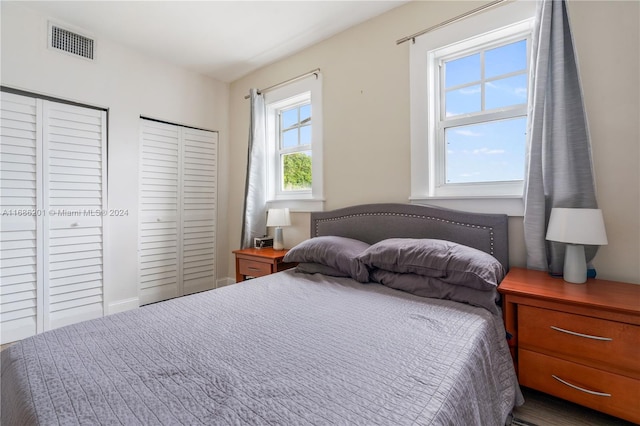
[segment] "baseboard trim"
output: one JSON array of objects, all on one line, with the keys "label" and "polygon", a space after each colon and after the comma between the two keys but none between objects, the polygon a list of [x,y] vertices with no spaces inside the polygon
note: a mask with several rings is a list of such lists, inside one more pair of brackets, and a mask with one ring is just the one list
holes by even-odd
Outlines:
[{"label": "baseboard trim", "polygon": [[126,311],[138,308],[139,306],[139,298],[137,297],[121,300],[108,304],[108,310],[107,315]]},{"label": "baseboard trim", "polygon": [[226,286],[233,284],[235,284],[236,280],[230,277],[223,277],[225,278],[221,278],[216,281],[216,288],[218,288]]},{"label": "baseboard trim", "polygon": [[[107,315],[130,310],[138,308],[140,305],[140,301],[138,297],[133,298],[125,299],[114,302],[108,304],[107,311],[108,309]],[[219,288],[233,284],[235,284],[235,279],[228,277],[217,279],[215,288]]]}]

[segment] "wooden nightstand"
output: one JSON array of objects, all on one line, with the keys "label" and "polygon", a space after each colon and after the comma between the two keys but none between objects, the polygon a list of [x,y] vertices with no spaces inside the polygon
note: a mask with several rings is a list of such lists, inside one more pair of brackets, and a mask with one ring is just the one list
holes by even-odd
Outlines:
[{"label": "wooden nightstand", "polygon": [[571,284],[540,271],[512,268],[498,288],[503,296],[503,310],[506,330],[513,336],[510,342],[516,365],[520,384],[640,424],[640,285],[593,279],[584,284]]},{"label": "wooden nightstand", "polygon": [[288,250],[275,250],[272,248],[264,248],[260,249],[252,248],[237,250],[233,251],[236,258],[236,282],[244,281],[248,277],[258,277],[278,272],[295,267],[297,263],[284,263],[283,259]]}]

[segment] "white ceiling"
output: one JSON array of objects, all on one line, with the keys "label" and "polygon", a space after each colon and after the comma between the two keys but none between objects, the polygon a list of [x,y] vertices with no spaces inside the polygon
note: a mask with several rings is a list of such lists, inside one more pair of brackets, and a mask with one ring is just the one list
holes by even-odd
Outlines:
[{"label": "white ceiling", "polygon": [[225,82],[231,82],[265,65],[278,60],[407,2],[400,0],[376,1],[360,0],[356,1],[34,1],[25,2],[26,6],[36,9],[61,24],[70,24],[74,30],[96,38],[98,50],[101,37],[109,39],[152,56],[210,76]]}]

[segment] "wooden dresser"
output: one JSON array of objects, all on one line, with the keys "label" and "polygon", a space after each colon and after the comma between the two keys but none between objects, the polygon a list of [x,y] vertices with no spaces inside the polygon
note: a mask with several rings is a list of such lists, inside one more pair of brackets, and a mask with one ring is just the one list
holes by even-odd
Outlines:
[{"label": "wooden dresser", "polygon": [[520,384],[636,423],[640,423],[640,285],[593,279],[584,284],[571,284],[540,271],[512,268],[498,289],[503,294],[503,310],[506,329],[512,336],[510,344],[517,370]]}]

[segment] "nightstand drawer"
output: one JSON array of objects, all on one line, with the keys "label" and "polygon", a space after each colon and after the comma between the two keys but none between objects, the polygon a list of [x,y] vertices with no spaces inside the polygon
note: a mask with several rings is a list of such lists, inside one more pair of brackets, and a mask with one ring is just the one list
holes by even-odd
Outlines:
[{"label": "nightstand drawer", "polygon": [[271,264],[245,259],[238,259],[238,265],[239,273],[246,276],[259,277],[271,274]]},{"label": "nightstand drawer", "polygon": [[536,389],[634,422],[640,422],[640,404],[638,404],[638,395],[640,395],[640,381],[619,375],[530,351],[520,349],[519,354],[519,380],[521,385]]},{"label": "nightstand drawer", "polygon": [[637,361],[640,356],[640,327],[634,325],[523,305],[518,308],[519,334],[519,344],[521,348],[531,349],[559,355],[572,360],[640,378],[640,369]]}]

